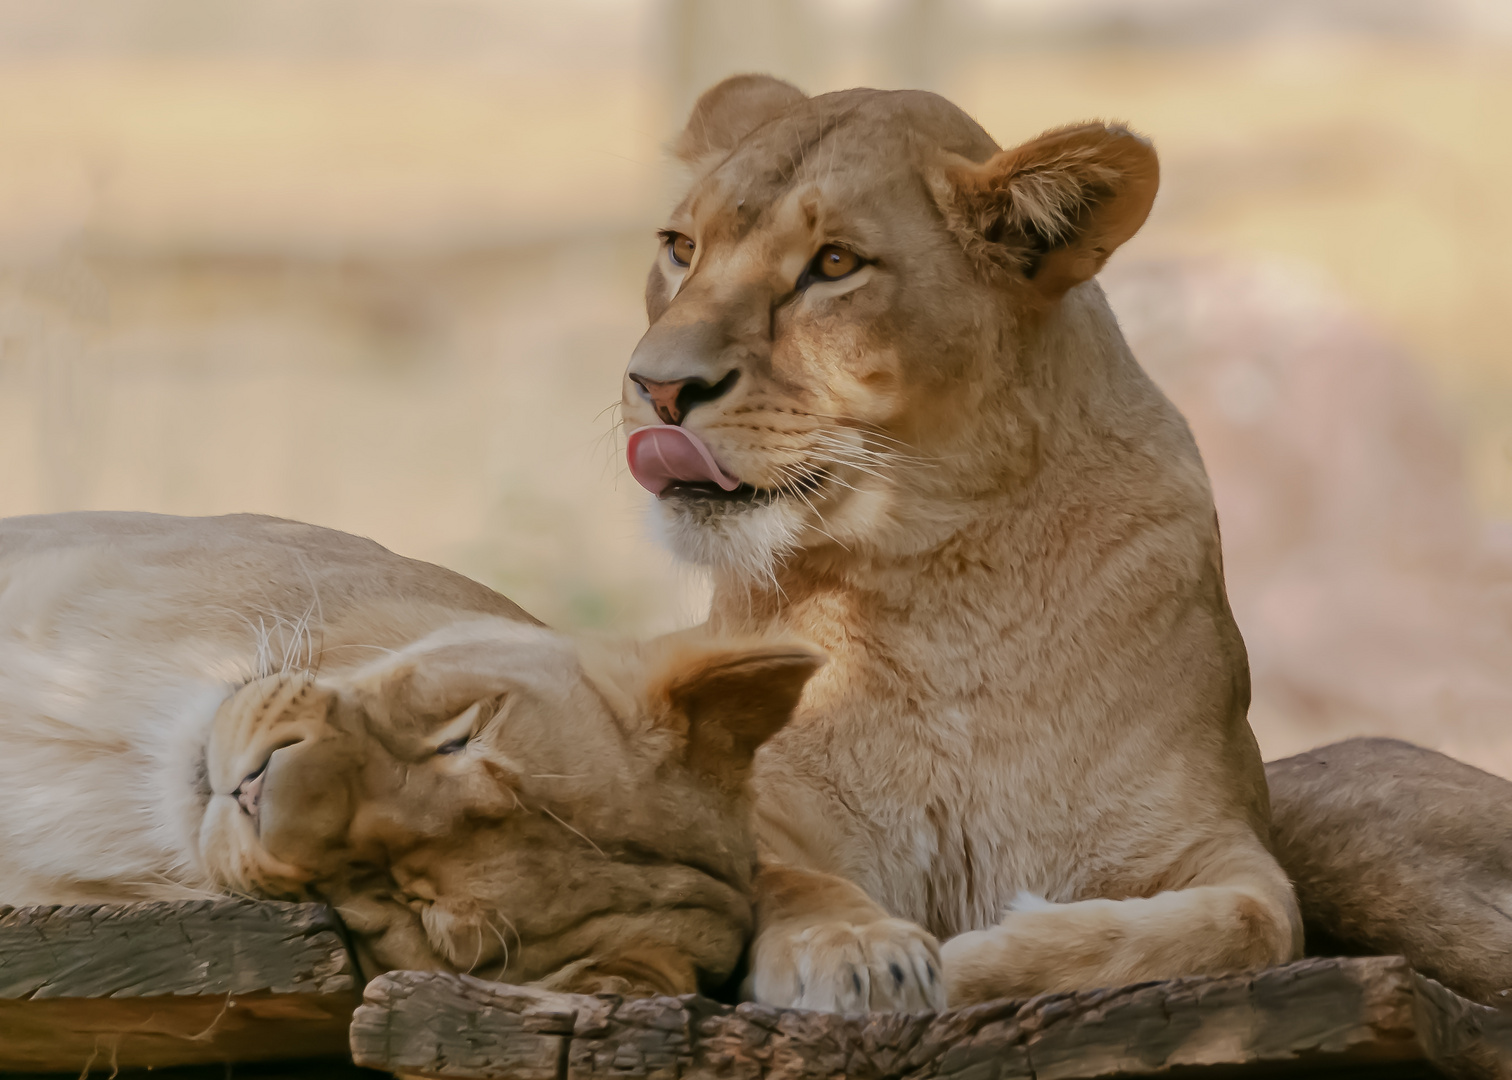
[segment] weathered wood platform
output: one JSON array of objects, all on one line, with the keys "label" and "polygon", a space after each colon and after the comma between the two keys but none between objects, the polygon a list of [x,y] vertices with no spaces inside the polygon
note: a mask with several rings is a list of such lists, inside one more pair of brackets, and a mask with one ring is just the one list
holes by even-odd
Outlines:
[{"label": "weathered wood platform", "polygon": [[68,907],[0,908],[0,1071],[66,1071],[76,1076],[91,1066],[103,1075],[121,1069],[346,1055],[349,1019],[358,999],[359,981],[335,915],[323,905],[227,900]]},{"label": "weathered wood platform", "polygon": [[357,1067],[454,1080],[962,1080],[1056,1080],[1124,1076],[1512,1080],[1512,1014],[1468,1003],[1393,958],[1311,960],[1248,975],[1174,981],[992,1004],[932,1016],[839,1016],[745,1005],[732,1007],[696,997],[638,1000],[559,994],[440,973],[395,972],[373,981],[354,1016],[359,980],[335,915],[323,906],[223,900],[202,902],[53,908],[0,908],[0,1076],[75,1078],[84,1075],[191,1080],[224,1077],[355,1078],[379,1076]]},{"label": "weathered wood platform", "polygon": [[729,1007],[696,997],[632,1000],[559,994],[437,973],[395,972],[373,981],[353,1019],[350,1042],[356,1063],[412,1076],[490,1080],[588,1080],[613,1077],[652,1080],[945,1080],[1037,1080],[1156,1075],[1216,1077],[1450,1077],[1462,1080],[1502,1080],[1512,1076],[1512,1015],[1467,1002],[1411,970],[1400,958],[1312,959],[1247,975],[1193,979],[990,1004],[933,1016],[840,1016],[746,1005]]}]

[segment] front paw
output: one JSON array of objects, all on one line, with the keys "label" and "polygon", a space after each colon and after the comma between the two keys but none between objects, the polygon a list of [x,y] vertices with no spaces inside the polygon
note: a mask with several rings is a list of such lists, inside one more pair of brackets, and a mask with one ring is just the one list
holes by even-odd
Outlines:
[{"label": "front paw", "polygon": [[761,933],[753,946],[750,984],[755,1000],[768,1005],[855,1014],[870,1011],[909,1012],[938,1011],[944,1007],[945,996],[939,945],[935,938],[918,925],[901,919],[885,919],[868,923],[828,922],[800,927],[775,927]]},{"label": "front paw", "polygon": [[941,953],[947,973],[947,998],[951,1007],[960,1008],[1003,997],[1015,996],[1000,982],[1005,976],[999,927],[965,932],[944,942]]}]

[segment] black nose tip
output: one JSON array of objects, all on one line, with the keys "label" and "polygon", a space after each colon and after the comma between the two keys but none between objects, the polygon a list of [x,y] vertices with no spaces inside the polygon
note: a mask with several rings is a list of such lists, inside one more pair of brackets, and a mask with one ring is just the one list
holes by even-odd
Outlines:
[{"label": "black nose tip", "polygon": [[637,385],[640,395],[652,404],[663,423],[677,425],[695,405],[721,397],[733,387],[738,379],[738,370],[732,370],[715,383],[699,377],[663,381],[650,379],[632,372],[628,376]]}]

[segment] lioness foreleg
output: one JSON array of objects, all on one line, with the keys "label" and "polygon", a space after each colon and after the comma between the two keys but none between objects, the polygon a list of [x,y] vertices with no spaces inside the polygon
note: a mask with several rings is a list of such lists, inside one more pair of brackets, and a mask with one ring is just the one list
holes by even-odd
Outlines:
[{"label": "lioness foreleg", "polygon": [[938,941],[918,924],[892,917],[855,884],[833,875],[783,866],[764,866],[756,880],[757,932],[751,951],[751,972],[744,987],[744,996],[772,1005],[849,1013],[872,1011],[922,1012],[943,1008],[946,999],[943,969]]},{"label": "lioness foreleg", "polygon": [[[1255,866],[1252,871],[1140,898],[1087,900],[1061,904],[1042,902],[1008,912],[997,926],[952,937],[942,948],[950,1006],[957,1007],[993,999],[1251,969],[1287,962],[1301,954],[1300,916],[1291,889],[1278,867]],[[1263,850],[1253,862],[1272,862]]]}]

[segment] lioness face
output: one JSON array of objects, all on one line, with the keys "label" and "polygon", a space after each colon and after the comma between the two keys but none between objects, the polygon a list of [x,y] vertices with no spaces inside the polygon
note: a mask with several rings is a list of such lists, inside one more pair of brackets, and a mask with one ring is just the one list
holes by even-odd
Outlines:
[{"label": "lioness face", "polygon": [[[273,676],[245,686],[218,713],[207,757],[209,788],[201,829],[201,851],[220,882],[260,895],[325,898],[336,905],[354,932],[366,967],[453,968],[519,983],[566,971],[568,988],[687,992],[728,976],[744,943],[751,917],[747,893],[755,854],[746,823],[745,775],[757,744],[784,722],[818,658],[791,646],[736,649],[668,641],[654,646],[580,649],[543,628],[503,619],[486,619],[446,629],[347,677]],[[735,700],[708,698],[708,687],[728,683]]]},{"label": "lioness face", "polygon": [[699,175],[668,223],[646,290],[650,327],[633,354],[622,390],[632,472],[657,496],[673,550],[693,561],[761,577],[795,547],[880,545],[930,524],[910,519],[913,493],[936,491],[959,498],[1001,486],[1002,469],[1033,453],[1032,436],[1003,438],[1004,421],[1029,410],[1012,396],[1040,375],[1017,369],[1021,345],[1067,288],[1091,275],[1119,239],[1105,219],[1142,218],[1149,205],[1110,212],[1121,196],[1119,174],[1102,160],[1149,151],[1128,133],[1096,125],[1054,133],[1005,155],[962,111],[934,95],[856,90],[811,99],[775,80],[742,76],[717,86],[700,100],[678,149]]}]

